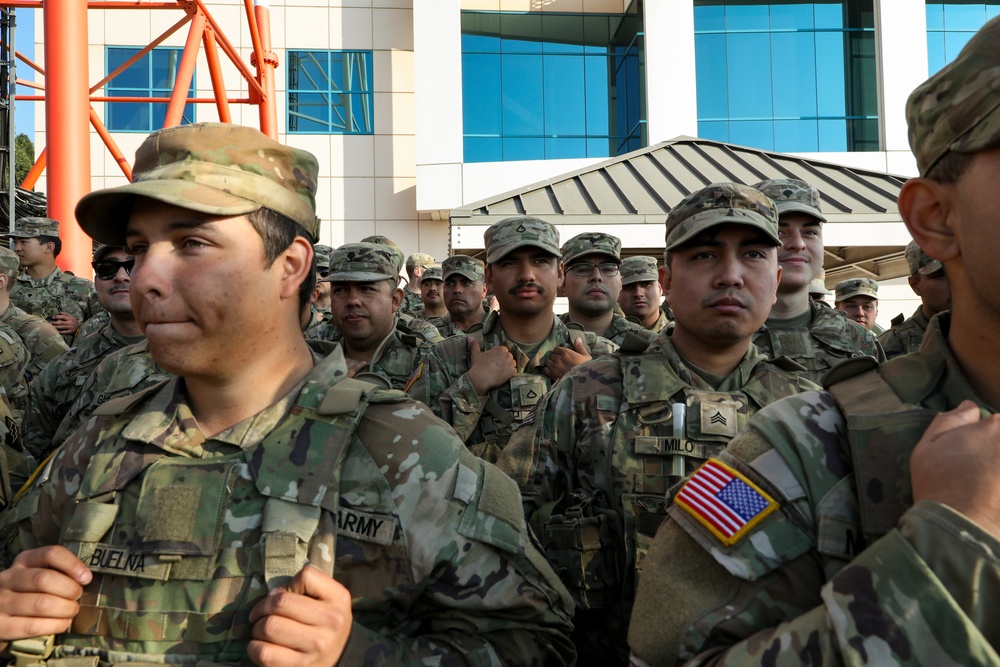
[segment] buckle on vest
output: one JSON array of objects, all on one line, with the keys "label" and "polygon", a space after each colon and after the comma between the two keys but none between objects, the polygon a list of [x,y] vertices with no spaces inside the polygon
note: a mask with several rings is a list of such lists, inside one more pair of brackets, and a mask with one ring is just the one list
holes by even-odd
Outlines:
[{"label": "buckle on vest", "polygon": [[12,641],[10,648],[10,653],[15,658],[14,667],[44,667],[46,661],[54,651],[55,635],[42,636]]}]

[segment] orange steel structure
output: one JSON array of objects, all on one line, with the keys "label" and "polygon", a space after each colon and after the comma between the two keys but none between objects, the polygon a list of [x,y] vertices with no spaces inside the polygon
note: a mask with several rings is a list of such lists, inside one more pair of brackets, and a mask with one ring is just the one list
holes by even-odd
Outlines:
[{"label": "orange steel structure", "polygon": [[[167,103],[164,128],[180,124],[185,104],[215,104],[221,122],[231,122],[230,104],[257,105],[261,132],[277,139],[274,69],[279,62],[271,50],[268,0],[243,0],[246,24],[254,50],[248,67],[202,0],[159,1],[155,0],[0,0],[0,7],[42,9],[45,70],[18,52],[15,57],[45,77],[44,85],[17,78],[16,84],[42,92],[34,95],[16,94],[15,100],[44,101],[47,142],[21,187],[32,190],[43,171],[47,172],[47,202],[49,216],[60,221],[64,249],[58,260],[60,267],[91,278],[91,239],[83,233],[73,217],[76,204],[90,189],[90,126],[94,129],[127,178],[131,179],[131,167],[91,104],[95,102]],[[109,9],[180,11],[183,16],[126,62],[94,84],[88,83],[88,11]],[[95,95],[106,84],[186,25],[188,32],[170,97],[134,97]],[[213,98],[187,98],[199,53],[204,53],[213,89]],[[234,66],[248,89],[248,97],[232,97],[227,91],[222,69],[223,55]]]}]

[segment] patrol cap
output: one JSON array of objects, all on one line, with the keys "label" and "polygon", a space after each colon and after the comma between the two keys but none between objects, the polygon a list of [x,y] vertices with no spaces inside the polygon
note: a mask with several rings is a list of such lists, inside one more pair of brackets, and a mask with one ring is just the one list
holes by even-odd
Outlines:
[{"label": "patrol cap", "polygon": [[432,265],[437,264],[437,260],[432,256],[428,254],[419,252],[411,255],[406,259],[406,265],[407,269],[412,269],[418,267],[428,267]]},{"label": "patrol cap", "polygon": [[481,281],[485,280],[484,265],[482,261],[472,257],[464,255],[455,255],[445,259],[442,264],[443,278],[446,279],[452,275],[458,274],[472,281]]},{"label": "patrol cap", "polygon": [[558,232],[553,225],[541,219],[529,216],[517,216],[504,219],[490,226],[485,232],[484,241],[487,254],[486,264],[492,264],[516,249],[529,246],[540,248],[557,257],[561,257]]},{"label": "patrol cap", "polygon": [[18,275],[20,268],[20,260],[17,254],[5,246],[0,245],[0,274],[6,275],[12,277]]},{"label": "patrol cap", "polygon": [[386,246],[369,243],[354,243],[343,245],[334,250],[330,258],[329,274],[321,280],[328,282],[337,281],[346,282],[371,282],[383,280],[392,280],[395,285],[398,281],[394,251]]},{"label": "patrol cap", "polygon": [[685,198],[669,213],[666,223],[666,252],[675,249],[709,228],[723,224],[741,224],[755,227],[764,232],[775,247],[779,246],[777,210],[772,200],[755,188],[735,183],[715,183],[695,192]]},{"label": "patrol cap", "polygon": [[443,282],[443,278],[442,267],[439,265],[434,265],[426,268],[425,272],[421,280],[424,281],[430,280]]},{"label": "patrol cap", "polygon": [[620,254],[621,250],[621,240],[617,237],[601,232],[586,232],[575,236],[564,243],[561,249],[561,258],[564,264],[568,266],[576,259],[591,254],[600,254],[608,257],[616,263],[621,264]]},{"label": "patrol cap", "polygon": [[658,281],[658,276],[657,261],[654,257],[648,256],[635,256],[624,259],[621,265],[620,270],[623,285],[628,285],[636,282],[647,281]]},{"label": "patrol cap", "polygon": [[820,210],[821,200],[819,191],[812,185],[802,180],[782,178],[762,181],[752,186],[759,190],[773,201],[778,211],[779,217],[787,213],[798,212],[806,214],[822,222],[828,222]]},{"label": "patrol cap", "polygon": [[905,255],[910,275],[917,273],[924,275],[929,275],[941,271],[943,267],[940,261],[932,258],[928,255],[919,247],[915,241],[911,240],[907,245],[905,249]]},{"label": "patrol cap", "polygon": [[835,286],[835,301],[839,302],[855,296],[866,296],[878,299],[878,283],[870,278],[853,278],[838,282]]},{"label": "patrol cap", "polygon": [[130,255],[125,247],[119,246],[113,246],[101,244],[98,244],[93,253],[93,261],[102,261],[109,253],[116,251],[123,251]]},{"label": "patrol cap", "polygon": [[15,227],[13,231],[1,235],[5,238],[33,238],[41,236],[55,237],[59,237],[59,227],[60,223],[55,219],[44,217],[25,217],[16,220]]},{"label": "patrol cap", "polygon": [[388,248],[392,251],[396,266],[397,282],[399,275],[402,271],[404,263],[404,256],[401,250],[397,244],[387,237],[382,235],[373,235],[364,238],[360,241],[363,243],[371,243],[384,246]]},{"label": "patrol cap", "polygon": [[310,239],[316,239],[319,221],[315,212],[318,165],[316,158],[309,152],[283,145],[252,128],[223,123],[199,123],[168,128],[151,133],[137,149],[131,184],[98,190],[83,197],[76,207],[76,217],[84,231],[101,243],[120,246],[125,244],[124,232],[129,214],[136,198],[140,196],[210,215],[227,216],[244,215],[266,207],[289,218],[305,231]]},{"label": "patrol cap", "polygon": [[316,260],[316,265],[318,269],[328,269],[330,260],[333,250],[333,248],[329,246],[320,244],[315,244],[313,247]]},{"label": "patrol cap", "polygon": [[909,142],[916,159],[920,175],[924,177],[947,152],[974,153],[1000,144],[1000,16],[985,24],[970,40],[955,59],[918,87],[911,93],[906,106]]},{"label": "patrol cap", "polygon": [[834,293],[826,289],[825,275],[825,271],[821,270],[819,274],[809,283],[808,290],[808,294],[818,294],[826,296],[830,296]]}]

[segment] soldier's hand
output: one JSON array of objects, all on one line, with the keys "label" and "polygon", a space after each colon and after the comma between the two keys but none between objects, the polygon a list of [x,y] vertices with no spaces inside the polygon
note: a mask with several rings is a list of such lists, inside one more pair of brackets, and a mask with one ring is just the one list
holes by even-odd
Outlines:
[{"label": "soldier's hand", "polygon": [[583,340],[578,338],[573,340],[573,349],[562,347],[558,347],[551,352],[545,364],[544,373],[554,381],[557,381],[574,367],[592,358],[587,349]]},{"label": "soldier's hand", "polygon": [[485,351],[481,351],[479,343],[476,339],[469,337],[468,342],[470,353],[470,366],[468,372],[469,378],[478,396],[485,395],[489,390],[510,380],[517,372],[517,366],[513,356],[508,348],[504,346],[497,346]]},{"label": "soldier's hand", "polygon": [[914,501],[931,500],[944,504],[961,513],[995,536],[1000,537],[1000,485],[996,482],[1000,474],[1000,463],[995,455],[1000,439],[1000,415],[993,415],[980,419],[980,409],[971,401],[966,400],[953,410],[939,414],[932,422],[912,453],[910,463]]},{"label": "soldier's hand", "polygon": [[0,640],[13,640],[66,632],[79,610],[78,600],[82,594],[84,586],[93,579],[88,567],[71,552],[62,546],[49,546],[25,551],[17,556],[11,566],[0,573]]},{"label": "soldier's hand", "polygon": [[61,312],[51,318],[50,321],[53,326],[60,334],[67,335],[72,335],[79,329],[81,322],[71,315],[65,312]]},{"label": "soldier's hand", "polygon": [[330,667],[338,663],[348,640],[353,620],[350,592],[342,585],[315,567],[307,565],[286,586],[274,589],[252,609],[249,620],[253,625],[253,639],[248,646],[248,656],[254,663],[266,667]]}]

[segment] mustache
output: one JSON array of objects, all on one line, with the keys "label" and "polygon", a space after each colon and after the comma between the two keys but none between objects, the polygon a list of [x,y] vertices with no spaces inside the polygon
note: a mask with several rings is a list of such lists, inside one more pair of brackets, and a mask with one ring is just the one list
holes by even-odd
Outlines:
[{"label": "mustache", "polygon": [[534,282],[529,281],[519,283],[513,287],[509,290],[509,294],[514,295],[518,291],[524,289],[532,289],[536,290],[540,294],[544,294],[546,290],[544,287]]},{"label": "mustache", "polygon": [[715,293],[702,300],[701,305],[704,307],[712,307],[724,301],[731,301],[736,303],[745,308],[750,308],[753,302],[749,297],[734,290],[724,290]]}]

